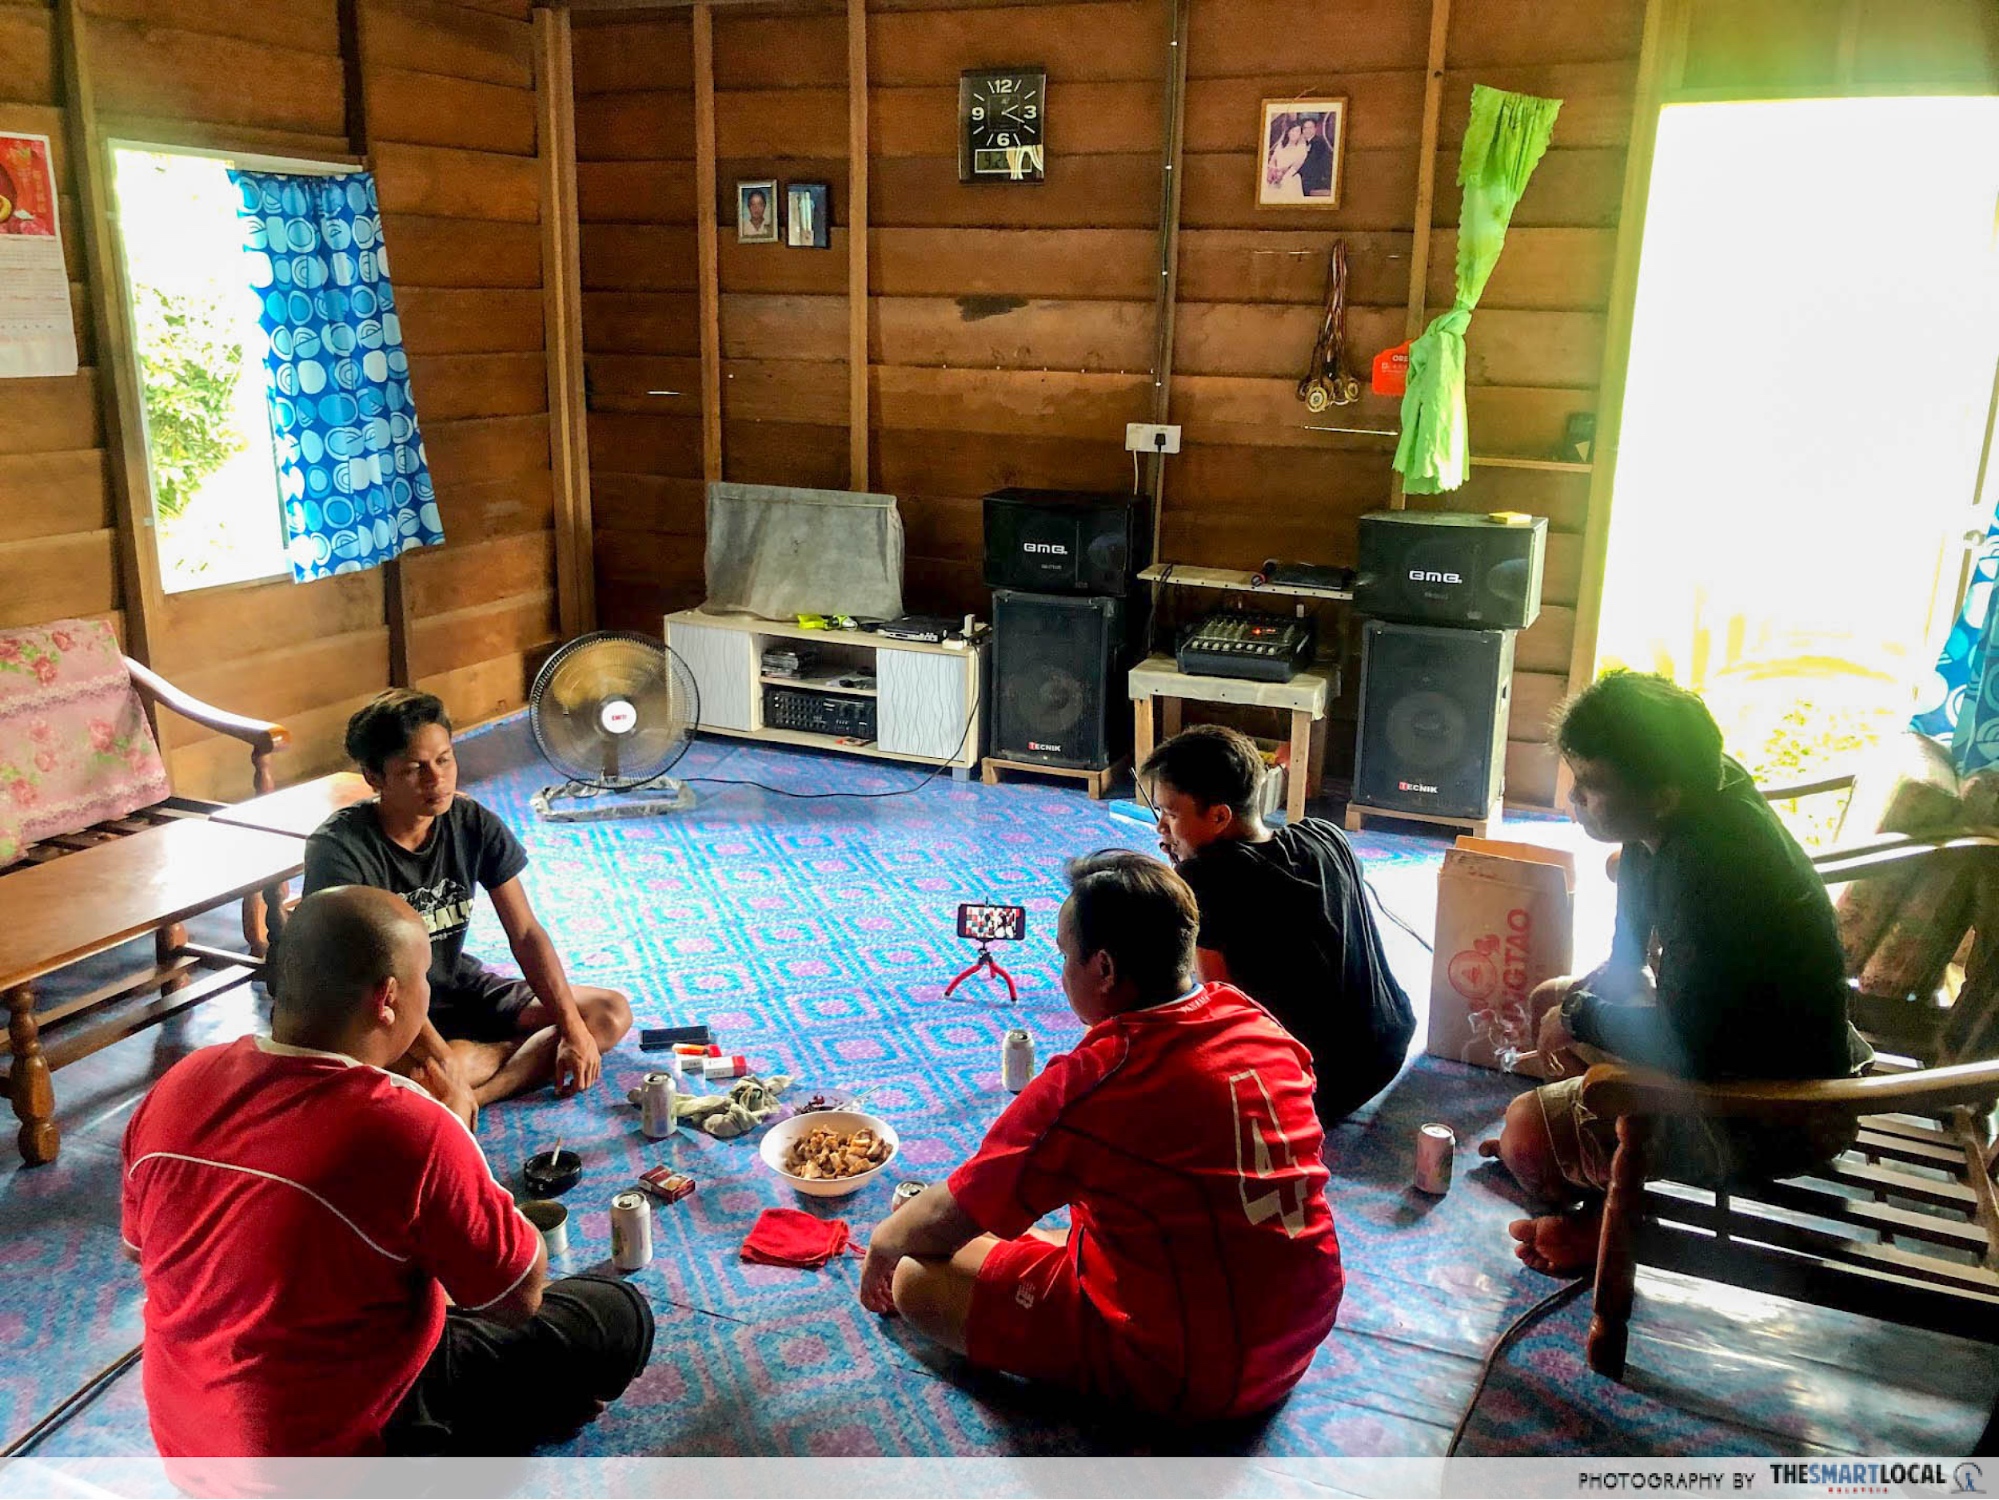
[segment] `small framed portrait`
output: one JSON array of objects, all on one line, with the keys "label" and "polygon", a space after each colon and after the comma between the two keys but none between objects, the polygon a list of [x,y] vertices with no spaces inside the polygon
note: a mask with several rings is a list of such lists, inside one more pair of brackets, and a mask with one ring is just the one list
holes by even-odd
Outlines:
[{"label": "small framed portrait", "polygon": [[786,188],[786,242],[790,247],[813,248],[830,248],[829,187],[826,183],[789,183]]},{"label": "small framed portrait", "polygon": [[1340,207],[1345,143],[1344,120],[1348,100],[1341,98],[1263,100],[1261,108],[1261,145],[1255,203],[1258,207],[1333,208]]},{"label": "small framed portrait", "polygon": [[736,225],[739,243],[777,243],[779,239],[779,209],[776,180],[739,181],[737,185],[738,205]]}]

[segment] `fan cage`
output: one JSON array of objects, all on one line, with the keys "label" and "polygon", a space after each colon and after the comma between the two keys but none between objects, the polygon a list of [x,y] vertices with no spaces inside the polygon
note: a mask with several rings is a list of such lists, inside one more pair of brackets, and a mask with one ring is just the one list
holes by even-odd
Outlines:
[{"label": "fan cage", "polygon": [[[530,691],[528,706],[531,732],[544,759],[564,777],[569,788],[602,792],[627,792],[639,790],[664,780],[686,755],[693,742],[693,731],[700,721],[699,682],[686,660],[661,639],[634,631],[597,631],[565,643],[543,664]],[[543,704],[558,671],[565,662],[605,642],[637,644],[658,653],[670,693],[683,686],[690,705],[677,747],[661,766],[643,776],[607,778],[600,773],[583,772],[553,743],[543,725],[549,711]]]}]

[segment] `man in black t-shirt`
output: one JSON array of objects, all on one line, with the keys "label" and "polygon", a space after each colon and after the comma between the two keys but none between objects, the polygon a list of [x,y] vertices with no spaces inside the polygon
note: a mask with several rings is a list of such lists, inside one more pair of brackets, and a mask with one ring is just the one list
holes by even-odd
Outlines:
[{"label": "man in black t-shirt", "polygon": [[[430,1018],[409,1055],[410,1065],[432,1060],[449,1069],[481,1106],[551,1079],[563,1093],[591,1087],[601,1075],[601,1056],[630,1030],[631,1014],[625,997],[610,989],[571,985],[549,936],[537,920],[519,878],[529,861],[518,839],[488,808],[458,793],[450,721],[436,696],[394,688],[379,695],[351,718],[345,747],[378,797],[336,812],[307,840],[303,890],[358,884],[392,891],[414,906],[431,936]],[[510,979],[488,970],[463,948],[477,890],[486,889],[525,979]]]},{"label": "man in black t-shirt", "polygon": [[1310,817],[1274,830],[1264,826],[1256,805],[1265,765],[1249,737],[1222,726],[1198,726],[1159,745],[1139,770],[1150,791],[1162,845],[1196,896],[1200,917],[1197,956],[1201,980],[1230,982],[1256,1000],[1311,1052],[1318,1081],[1316,1101],[1322,1123],[1329,1128],[1387,1086],[1404,1062],[1416,1026],[1413,1008],[1388,966],[1366,897],[1360,865],[1343,833],[1330,823]]},{"label": "man in black t-shirt", "polygon": [[[1622,671],[1607,674],[1566,706],[1554,739],[1573,777],[1572,812],[1588,836],[1621,844],[1615,931],[1609,960],[1586,976],[1552,979],[1535,989],[1539,1052],[1563,1076],[1512,1101],[1499,1139],[1481,1144],[1481,1154],[1499,1158],[1529,1194],[1560,1209],[1510,1225],[1519,1258],[1533,1269],[1565,1276],[1595,1261],[1602,1205],[1617,1144],[1613,1120],[1593,1116],[1582,1099],[1583,1070],[1594,1061],[1617,1060],[1695,1081],[1838,1078],[1866,1067],[1873,1053],[1851,1025],[1843,952],[1824,883],[1737,763],[1723,754],[1721,732],[1699,697],[1662,677]],[[1794,1175],[1839,1154],[1853,1139],[1852,1123],[1810,1128],[1675,1115],[1654,1122],[1645,1157],[1651,1174],[1708,1187]]]}]

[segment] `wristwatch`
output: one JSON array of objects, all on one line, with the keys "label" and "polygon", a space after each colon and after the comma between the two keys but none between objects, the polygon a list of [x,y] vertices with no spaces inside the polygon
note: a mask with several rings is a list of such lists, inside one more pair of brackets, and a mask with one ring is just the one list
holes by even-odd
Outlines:
[{"label": "wristwatch", "polygon": [[1573,1036],[1576,1017],[1583,1005],[1594,997],[1584,984],[1576,984],[1566,993],[1559,1007],[1559,1014],[1563,1025]]}]

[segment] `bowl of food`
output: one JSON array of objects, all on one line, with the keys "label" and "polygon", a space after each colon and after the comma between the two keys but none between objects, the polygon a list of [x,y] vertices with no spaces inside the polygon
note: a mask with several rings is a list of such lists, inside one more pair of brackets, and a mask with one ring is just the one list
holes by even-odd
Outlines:
[{"label": "bowl of food", "polygon": [[822,1110],[791,1116],[768,1129],[759,1148],[762,1161],[774,1174],[801,1193],[819,1197],[846,1197],[877,1177],[897,1158],[900,1142],[892,1126],[871,1115],[853,1110]]}]

